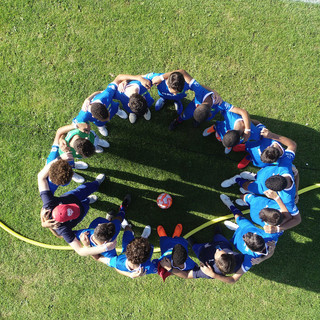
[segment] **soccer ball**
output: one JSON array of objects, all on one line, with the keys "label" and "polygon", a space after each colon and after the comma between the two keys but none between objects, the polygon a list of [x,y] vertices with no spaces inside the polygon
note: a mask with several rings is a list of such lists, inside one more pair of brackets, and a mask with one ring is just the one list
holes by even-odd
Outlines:
[{"label": "soccer ball", "polygon": [[162,209],[168,209],[172,204],[172,198],[169,194],[165,193],[162,193],[158,196],[157,201],[157,205]]}]

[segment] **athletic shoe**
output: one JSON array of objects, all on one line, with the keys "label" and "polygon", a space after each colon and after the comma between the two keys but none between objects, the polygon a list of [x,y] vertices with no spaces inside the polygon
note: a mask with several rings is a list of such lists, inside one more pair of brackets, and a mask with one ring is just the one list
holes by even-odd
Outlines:
[{"label": "athletic shoe", "polygon": [[132,122],[132,124],[136,122],[137,118],[136,114],[132,113],[129,114],[129,120],[131,124]]},{"label": "athletic shoe", "polygon": [[233,206],[234,206],[233,202],[231,200],[227,195],[223,194],[222,195],[221,193],[220,198],[225,205],[230,209],[232,205]]},{"label": "athletic shoe", "polygon": [[182,105],[181,101],[175,101],[174,104],[176,112],[177,110],[178,115],[180,115],[182,113],[183,109],[183,103]]},{"label": "athletic shoe", "polygon": [[158,111],[163,108],[164,104],[165,104],[165,100],[163,98],[159,98],[155,104],[155,110]]},{"label": "athletic shoe", "polygon": [[238,229],[239,226],[237,224],[227,220],[225,222],[224,220],[224,225],[230,230],[234,231]]},{"label": "athletic shoe", "polygon": [[84,183],[85,180],[84,177],[83,177],[80,175],[74,172],[73,173],[72,180],[77,183]]},{"label": "athletic shoe", "polygon": [[130,226],[129,222],[125,219],[124,218],[121,224],[121,226],[124,230],[127,226]]},{"label": "athletic shoe", "polygon": [[251,157],[250,155],[246,155],[238,164],[238,166],[237,164],[238,169],[243,169],[249,165],[251,161]]},{"label": "athletic shoe", "polygon": [[150,236],[151,232],[151,228],[148,224],[147,227],[146,225],[141,235],[141,237],[146,239]]},{"label": "athletic shoe", "polygon": [[245,171],[240,173],[241,178],[243,178],[243,179],[252,181],[256,180],[256,174],[251,172]]},{"label": "athletic shoe", "polygon": [[206,128],[203,132],[203,136],[208,136],[216,131],[215,130],[215,129],[213,124],[211,127]]},{"label": "athletic shoe", "polygon": [[226,147],[225,148],[224,153],[227,154],[229,154],[232,150],[231,146],[230,148]]},{"label": "athletic shoe", "polygon": [[114,218],[117,214],[115,210],[111,210],[106,216],[106,219],[110,221]]},{"label": "athletic shoe", "polygon": [[105,179],[105,174],[99,174],[96,178],[95,180],[99,183],[100,186],[102,183]]},{"label": "athletic shoe", "polygon": [[95,195],[90,195],[88,196],[89,202],[89,204],[91,204],[97,201],[98,199],[99,198]]},{"label": "athletic shoe", "polygon": [[241,187],[240,189],[239,187],[239,191],[243,194],[252,193],[248,191]]},{"label": "athletic shoe", "polygon": [[151,118],[151,112],[149,108],[146,113],[144,115],[145,120],[149,121]]},{"label": "athletic shoe", "polygon": [[245,144],[239,144],[237,145],[232,148],[234,152],[242,152],[246,151],[246,149]]},{"label": "athletic shoe", "polygon": [[226,188],[227,188],[233,185],[234,184],[236,184],[236,178],[241,178],[241,176],[240,175],[236,175],[234,176],[229,179],[225,180],[221,183],[221,187]]},{"label": "athletic shoe", "polygon": [[103,151],[103,148],[97,145],[95,148],[95,152],[99,154],[99,153],[103,153],[104,149]]},{"label": "athletic shoe", "polygon": [[107,141],[103,139],[99,139],[98,142],[98,146],[100,146],[106,148],[110,147],[110,145]]},{"label": "athletic shoe", "polygon": [[75,161],[74,168],[75,169],[79,169],[83,170],[88,168],[88,164],[83,161],[77,161],[76,163]]},{"label": "athletic shoe", "polygon": [[101,126],[99,127],[98,128],[98,129],[101,135],[106,136],[108,136],[108,131],[106,127],[105,126]]},{"label": "athletic shoe", "polygon": [[248,204],[244,201],[241,199],[236,199],[235,202],[237,205],[242,206],[248,206]]},{"label": "athletic shoe", "polygon": [[182,123],[177,121],[179,120],[175,119],[170,123],[169,128],[169,130],[173,131],[174,130]]},{"label": "athletic shoe", "polygon": [[127,209],[131,202],[131,196],[132,195],[128,194],[124,197],[123,203],[122,201],[122,205],[124,209],[124,210],[128,210]]},{"label": "athletic shoe", "polygon": [[173,233],[172,238],[176,237],[180,237],[182,232],[183,226],[182,228],[182,224],[177,224],[175,228]]},{"label": "athletic shoe", "polygon": [[127,113],[123,110],[119,108],[116,114],[118,116],[122,119],[127,119],[128,117]]},{"label": "athletic shoe", "polygon": [[160,224],[157,228],[157,232],[160,238],[161,237],[167,237],[167,235],[163,226],[161,225]]}]

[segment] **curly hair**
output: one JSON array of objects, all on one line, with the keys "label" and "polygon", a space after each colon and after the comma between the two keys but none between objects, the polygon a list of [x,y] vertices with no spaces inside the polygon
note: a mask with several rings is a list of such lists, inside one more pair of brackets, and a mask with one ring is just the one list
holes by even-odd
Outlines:
[{"label": "curly hair", "polygon": [[224,136],[222,140],[222,142],[223,146],[228,148],[233,147],[239,144],[240,142],[240,132],[237,130],[229,130]]},{"label": "curly hair", "polygon": [[76,152],[84,158],[92,156],[95,152],[95,148],[94,145],[87,139],[78,137],[74,142],[74,148]]},{"label": "curly hair", "polygon": [[110,114],[108,110],[104,104],[96,102],[95,102],[91,104],[91,113],[93,117],[100,121],[107,121],[110,115]]},{"label": "curly hair", "polygon": [[94,231],[94,238],[99,241],[102,242],[106,242],[110,241],[115,234],[115,225],[111,222],[107,222],[109,223],[102,223],[97,226]]},{"label": "curly hair", "polygon": [[268,223],[270,225],[275,226],[280,225],[283,219],[283,215],[282,214],[278,209],[268,208],[267,207],[260,210],[259,214],[259,218],[264,222]]},{"label": "curly hair", "polygon": [[279,159],[280,155],[280,151],[278,148],[270,146],[271,147],[266,148],[262,153],[260,157],[262,162],[267,163],[273,163],[277,161]]},{"label": "curly hair", "polygon": [[229,274],[234,272],[234,269],[236,265],[235,258],[233,254],[228,254],[224,253],[217,259],[215,261],[216,266],[217,266],[223,275]]},{"label": "curly hair", "polygon": [[194,119],[199,123],[201,123],[203,122],[211,116],[211,110],[209,106],[201,104],[201,105],[196,108],[193,114]]},{"label": "curly hair", "polygon": [[53,162],[49,169],[49,177],[52,183],[56,185],[63,185],[67,184],[71,181],[73,174],[73,170],[71,166],[67,160],[60,159],[57,161]]},{"label": "curly hair", "polygon": [[186,249],[180,244],[176,244],[178,245],[175,245],[172,251],[172,257],[173,263],[177,266],[183,264],[187,259],[188,255]]},{"label": "curly hair", "polygon": [[185,84],[185,80],[183,74],[179,72],[172,72],[169,77],[168,80],[168,87],[180,93],[181,91],[182,93]]},{"label": "curly hair", "polygon": [[138,237],[131,241],[128,245],[126,249],[126,255],[128,260],[134,264],[141,264],[147,261],[150,255],[151,251],[151,246],[149,242],[146,238]]},{"label": "curly hair", "polygon": [[129,103],[128,104],[132,112],[138,116],[140,116],[144,115],[147,111],[148,106],[146,100],[142,95],[135,93],[131,95],[129,99]]}]

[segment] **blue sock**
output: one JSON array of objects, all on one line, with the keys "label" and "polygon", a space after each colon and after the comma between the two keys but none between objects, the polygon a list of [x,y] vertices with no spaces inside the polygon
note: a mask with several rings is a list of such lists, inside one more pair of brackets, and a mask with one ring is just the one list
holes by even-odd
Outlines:
[{"label": "blue sock", "polygon": [[235,180],[237,184],[241,187],[242,187],[245,182],[246,182],[248,181],[242,178],[236,178],[236,180]]},{"label": "blue sock", "polygon": [[230,208],[231,211],[233,215],[242,215],[242,213],[239,209],[232,205]]}]

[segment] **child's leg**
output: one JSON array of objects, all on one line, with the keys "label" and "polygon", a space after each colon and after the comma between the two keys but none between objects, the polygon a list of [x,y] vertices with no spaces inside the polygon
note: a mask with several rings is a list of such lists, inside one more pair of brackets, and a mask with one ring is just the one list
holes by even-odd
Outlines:
[{"label": "child's leg", "polygon": [[94,181],[92,182],[88,182],[83,184],[79,186],[75,189],[63,194],[63,196],[69,195],[73,195],[77,197],[80,201],[84,201],[89,195],[97,191],[100,185],[98,181]]}]

